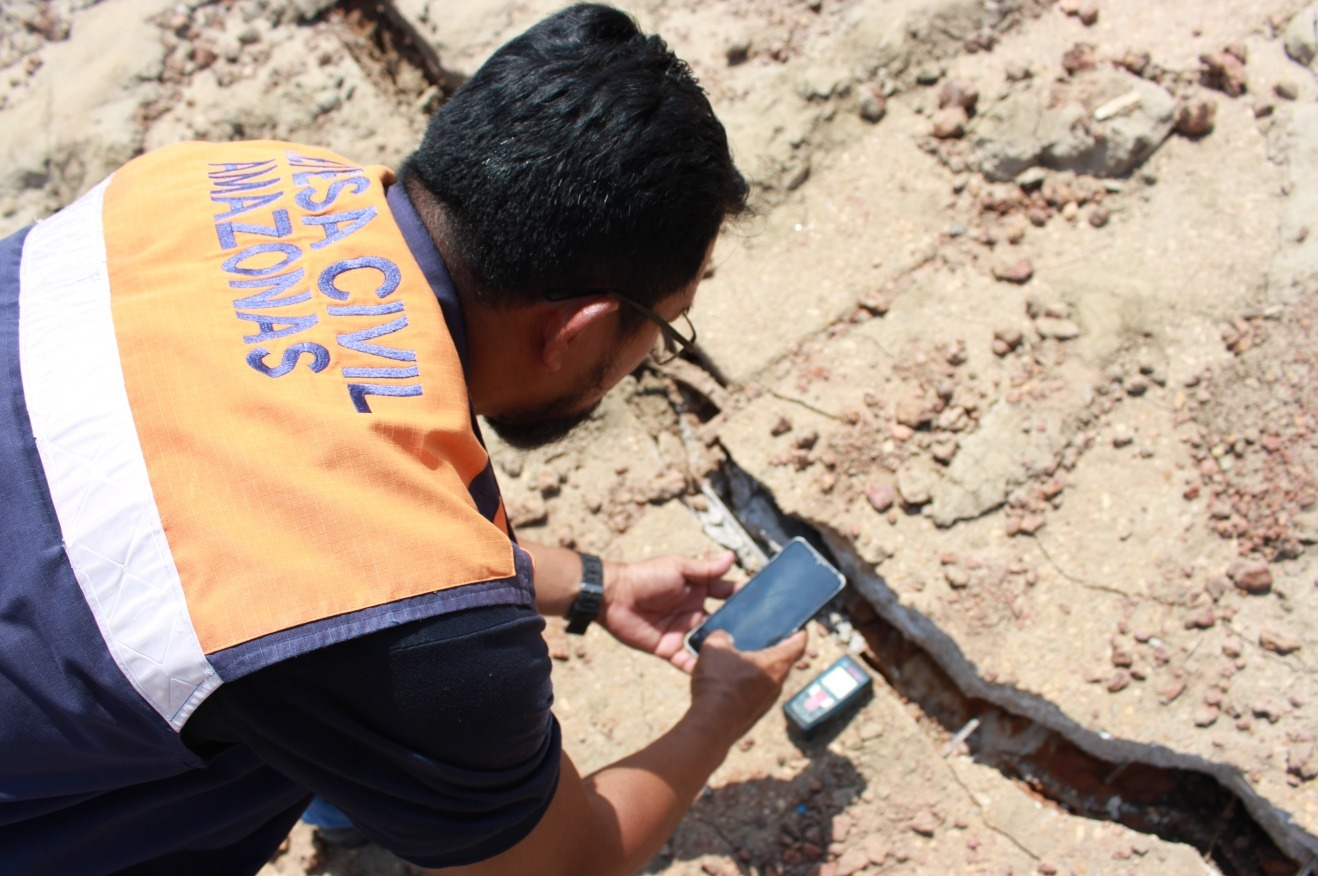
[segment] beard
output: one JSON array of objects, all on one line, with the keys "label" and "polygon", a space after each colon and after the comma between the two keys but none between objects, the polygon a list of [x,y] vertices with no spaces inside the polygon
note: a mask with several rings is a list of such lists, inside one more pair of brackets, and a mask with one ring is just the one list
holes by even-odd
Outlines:
[{"label": "beard", "polygon": [[486,416],[485,420],[497,436],[512,447],[523,450],[535,449],[561,440],[590,418],[598,408],[602,399],[586,405],[584,400],[600,393],[615,360],[611,355],[606,361],[599,364],[586,386],[542,405],[510,411],[500,416]]},{"label": "beard", "polygon": [[561,440],[590,418],[601,403],[597,402],[582,409],[572,410],[579,403],[577,395],[533,409],[514,412],[502,417],[486,417],[486,422],[500,439],[514,448],[525,450],[535,449]]}]

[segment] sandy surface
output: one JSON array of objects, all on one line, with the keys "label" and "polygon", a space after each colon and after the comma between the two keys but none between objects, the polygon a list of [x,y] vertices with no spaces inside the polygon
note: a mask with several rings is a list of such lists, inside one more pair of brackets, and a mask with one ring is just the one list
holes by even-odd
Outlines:
[{"label": "sandy surface", "polygon": [[[1318,637],[1318,444],[1315,440],[1318,289],[1318,81],[1301,60],[1314,43],[1313,12],[1297,2],[860,0],[631,3],[643,26],[662,33],[702,79],[754,185],[760,217],[722,237],[693,315],[714,373],[687,362],[629,377],[578,437],[528,456],[493,447],[506,497],[523,535],[625,559],[739,546],[717,504],[726,501],[762,546],[806,530],[833,552],[852,587],[814,630],[810,655],[788,680],[787,696],[844,650],[866,654],[877,683],[873,700],[831,737],[806,743],[771,712],[731,756],[646,873],[1296,873],[1318,855]],[[161,0],[5,4],[0,21],[0,234],[55,211],[136,152],[182,139],[280,137],[327,145],[364,162],[396,164],[418,138],[428,112],[497,45],[559,4],[399,0],[396,10],[418,45],[361,10],[313,0],[175,4]],[[551,623],[557,709],[572,756],[586,770],[629,752],[667,727],[687,704],[685,676],[622,649],[597,630],[570,641]],[[268,873],[397,874],[409,869],[380,849],[325,850],[300,826]]]}]

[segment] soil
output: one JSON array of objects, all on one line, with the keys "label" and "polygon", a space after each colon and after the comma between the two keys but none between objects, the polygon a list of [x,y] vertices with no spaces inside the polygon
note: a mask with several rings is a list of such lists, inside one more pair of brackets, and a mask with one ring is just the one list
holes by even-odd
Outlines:
[{"label": "soil", "polygon": [[[692,314],[706,356],[629,376],[577,436],[529,455],[492,447],[508,505],[522,535],[624,559],[734,547],[744,576],[789,535],[804,533],[830,552],[850,580],[849,592],[813,624],[809,655],[787,680],[786,698],[843,652],[862,654],[876,679],[874,697],[845,723],[813,741],[789,733],[781,712],[771,712],[733,752],[645,873],[667,874],[1046,873],[1297,873],[1318,859],[1318,561],[1318,338],[1318,242],[1309,229],[1318,213],[1317,11],[1296,1],[1088,0],[647,0],[626,6],[688,61],[706,88],[754,187],[758,217],[724,233]],[[0,234],[50,214],[138,152],[181,139],[278,137],[325,145],[363,161],[396,166],[422,132],[426,116],[497,46],[559,3],[283,0],[15,2],[0,13]],[[683,674],[621,648],[597,629],[576,640],[550,621],[556,704],[568,750],[586,771],[634,750],[677,720],[689,696]],[[330,849],[300,825],[264,873],[400,874],[413,869],[378,848]]]}]

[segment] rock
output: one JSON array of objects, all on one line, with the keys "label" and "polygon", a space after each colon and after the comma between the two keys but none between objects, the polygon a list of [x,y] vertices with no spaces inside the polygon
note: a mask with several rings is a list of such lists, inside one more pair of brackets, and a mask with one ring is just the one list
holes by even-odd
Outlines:
[{"label": "rock", "polygon": [[1027,282],[1033,277],[1033,269],[1032,262],[1027,258],[1023,257],[1009,264],[1000,265],[993,267],[993,276],[1000,281],[1022,284]]},{"label": "rock", "polygon": [[1070,319],[1061,319],[1049,317],[1040,317],[1034,324],[1041,337],[1062,340],[1069,340],[1078,337],[1081,333],[1078,325]]},{"label": "rock", "polygon": [[1214,610],[1210,607],[1205,607],[1190,615],[1184,622],[1185,629],[1208,629],[1214,626],[1216,622],[1216,616]]},{"label": "rock", "polygon": [[804,450],[810,450],[815,446],[819,439],[819,435],[818,431],[813,429],[799,434],[795,439],[793,443],[796,448]]},{"label": "rock", "polygon": [[1144,76],[1151,64],[1151,56],[1147,51],[1127,50],[1119,57],[1114,60],[1115,64],[1137,76]]},{"label": "rock", "polygon": [[1019,347],[1023,340],[1023,334],[1020,329],[1013,327],[1005,327],[994,330],[993,351],[997,356],[1003,356]]},{"label": "rock", "polygon": [[938,440],[931,446],[931,454],[935,460],[945,465],[950,463],[954,457],[959,447],[958,441],[954,438],[949,437]]},{"label": "rock", "polygon": [[1108,224],[1110,217],[1110,212],[1105,206],[1097,205],[1089,212],[1087,220],[1092,227],[1097,228],[1102,228]]},{"label": "rock", "polygon": [[[1100,177],[1124,177],[1141,165],[1174,129],[1176,102],[1169,92],[1154,83],[1117,68],[1086,71],[1068,81],[1051,83],[1035,80],[1014,91],[977,116],[966,132],[981,171],[992,180],[1005,181],[1016,178],[1023,170],[1035,165]],[[1100,107],[1112,113],[1101,120],[1094,115]],[[1115,102],[1122,107],[1117,111],[1108,109]]]},{"label": "rock", "polygon": [[748,59],[752,46],[751,40],[742,38],[734,40],[727,45],[725,49],[725,56],[729,66],[734,66],[743,63]]},{"label": "rock", "polygon": [[867,500],[875,510],[881,513],[885,512],[894,504],[896,497],[893,487],[888,484],[869,484],[864,491]]},{"label": "rock", "polygon": [[1079,72],[1092,70],[1096,67],[1095,46],[1087,43],[1077,43],[1064,52],[1061,61],[1062,66],[1068,75],[1072,76]]},{"label": "rock", "polygon": [[944,576],[949,586],[955,589],[961,589],[967,587],[970,582],[970,576],[968,571],[959,565],[953,564],[948,564],[943,567]]},{"label": "rock", "polygon": [[1279,700],[1271,696],[1264,696],[1253,703],[1249,709],[1254,717],[1263,718],[1274,724],[1278,722],[1284,715],[1285,709]]},{"label": "rock", "polygon": [[1185,691],[1187,684],[1187,676],[1182,672],[1173,674],[1167,681],[1158,687],[1157,692],[1160,703],[1165,705],[1175,700]]},{"label": "rock", "polygon": [[1244,592],[1252,594],[1264,594],[1270,591],[1272,582],[1271,572],[1266,562],[1258,559],[1239,558],[1231,563],[1227,570],[1227,575],[1237,588]]},{"label": "rock", "polygon": [[1198,707],[1194,714],[1193,720],[1196,727],[1205,728],[1210,726],[1216,722],[1220,714],[1219,708],[1205,704]]},{"label": "rock", "polygon": [[960,138],[965,132],[968,116],[966,110],[960,106],[945,106],[935,113],[932,120],[932,133],[935,138],[942,139],[949,139]]},{"label": "rock", "polygon": [[1215,124],[1216,102],[1206,97],[1197,97],[1180,103],[1176,110],[1175,131],[1183,136],[1194,138],[1205,136],[1214,129]]},{"label": "rock", "polygon": [[1123,423],[1118,423],[1113,426],[1113,432],[1111,441],[1114,448],[1121,448],[1130,445],[1133,441],[1133,435],[1129,427]]},{"label": "rock", "polygon": [[878,123],[886,114],[887,99],[880,88],[871,83],[861,87],[859,95],[858,110],[862,119],[871,123]]},{"label": "rock", "polygon": [[770,430],[770,434],[775,437],[780,436],[784,434],[792,429],[791,421],[785,416],[780,416],[774,425]]},{"label": "rock", "polygon": [[1311,5],[1298,13],[1292,18],[1284,32],[1284,43],[1286,54],[1301,65],[1311,66],[1318,55],[1318,6]]},{"label": "rock", "polygon": [[1032,70],[1028,67],[1017,62],[1008,62],[1004,68],[1004,78],[1009,82],[1020,82],[1029,79],[1033,76]]},{"label": "rock", "polygon": [[910,830],[922,836],[929,837],[933,836],[938,826],[938,820],[931,810],[925,809],[919,812],[910,822],[908,826]]},{"label": "rock", "polygon": [[1314,757],[1317,750],[1314,741],[1297,741],[1288,746],[1287,751],[1286,769],[1288,773],[1297,777],[1302,781],[1308,781],[1318,778],[1318,757]]},{"label": "rock", "polygon": [[1046,524],[1046,520],[1042,514],[1028,514],[1021,518],[1019,525],[1019,531],[1028,535],[1032,535],[1040,529]]},{"label": "rock", "polygon": [[1238,97],[1246,91],[1246,75],[1243,61],[1235,55],[1226,51],[1200,55],[1200,62],[1203,66],[1200,75],[1200,81],[1206,87],[1221,91],[1231,97]]},{"label": "rock", "polygon": [[1132,680],[1132,675],[1127,669],[1118,669],[1105,681],[1104,686],[1111,693],[1116,693],[1128,687]]},{"label": "rock", "polygon": [[904,503],[911,506],[919,506],[928,503],[932,497],[932,489],[937,477],[935,472],[930,469],[930,463],[920,458],[915,458],[904,463],[898,470],[896,474],[897,489]]},{"label": "rock", "polygon": [[969,115],[973,114],[978,101],[979,95],[978,91],[963,81],[956,79],[948,79],[942,86],[939,93],[939,103],[940,107],[956,106],[961,108]]},{"label": "rock", "polygon": [[917,429],[929,423],[932,418],[932,413],[929,409],[925,395],[918,387],[912,387],[903,394],[902,398],[895,404],[894,417],[896,422],[912,429]]},{"label": "rock", "polygon": [[537,478],[536,487],[543,496],[550,497],[557,495],[561,489],[561,480],[559,474],[552,467],[546,466],[540,470]]},{"label": "rock", "polygon": [[1259,644],[1264,649],[1283,656],[1302,649],[1301,639],[1272,631],[1264,630],[1259,633]]},{"label": "rock", "polygon": [[870,291],[861,295],[857,302],[860,307],[875,316],[884,316],[891,308],[892,303],[889,297],[876,291]]},{"label": "rock", "polygon": [[1290,80],[1286,80],[1275,83],[1273,91],[1276,95],[1284,100],[1293,101],[1297,99],[1299,95],[1299,89],[1297,84]]}]

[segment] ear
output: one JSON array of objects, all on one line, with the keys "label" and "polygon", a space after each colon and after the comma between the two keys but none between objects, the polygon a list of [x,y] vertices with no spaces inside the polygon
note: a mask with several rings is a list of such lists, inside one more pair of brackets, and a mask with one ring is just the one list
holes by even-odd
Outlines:
[{"label": "ear", "polygon": [[599,295],[555,303],[546,310],[541,323],[541,343],[540,358],[550,371],[558,371],[563,365],[569,353],[591,328],[599,325],[619,309],[619,302],[611,296]]}]

